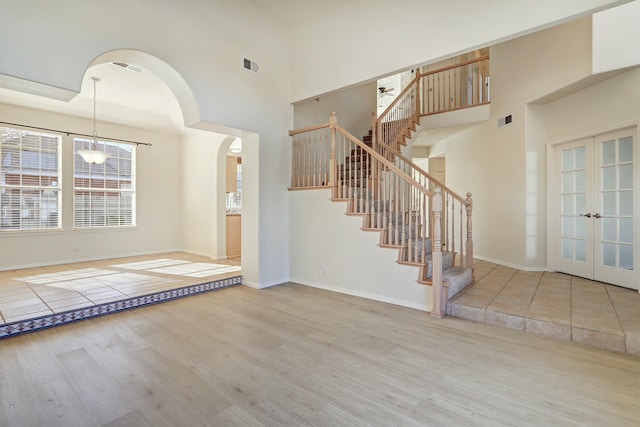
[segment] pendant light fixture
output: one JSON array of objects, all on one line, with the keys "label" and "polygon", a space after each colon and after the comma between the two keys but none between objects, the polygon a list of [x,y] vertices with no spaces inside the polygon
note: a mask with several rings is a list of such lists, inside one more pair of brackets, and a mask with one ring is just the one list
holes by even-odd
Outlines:
[{"label": "pendant light fixture", "polygon": [[86,162],[92,164],[103,164],[107,159],[109,157],[108,154],[103,151],[98,151],[97,148],[96,117],[96,84],[101,80],[97,77],[92,76],[91,78],[93,82],[93,130],[92,134],[93,140],[93,145],[91,149],[87,149],[79,150],[78,153],[83,159]]}]

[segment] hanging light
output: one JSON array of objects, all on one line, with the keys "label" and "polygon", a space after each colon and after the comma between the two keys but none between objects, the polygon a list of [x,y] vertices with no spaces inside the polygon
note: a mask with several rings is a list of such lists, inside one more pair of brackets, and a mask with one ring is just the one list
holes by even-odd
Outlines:
[{"label": "hanging light", "polygon": [[77,152],[82,157],[85,162],[93,164],[103,164],[107,159],[109,157],[107,153],[97,150],[96,116],[96,83],[101,79],[92,76],[91,78],[93,82],[93,130],[92,134],[93,140],[93,144],[92,148],[88,150],[84,149]]}]

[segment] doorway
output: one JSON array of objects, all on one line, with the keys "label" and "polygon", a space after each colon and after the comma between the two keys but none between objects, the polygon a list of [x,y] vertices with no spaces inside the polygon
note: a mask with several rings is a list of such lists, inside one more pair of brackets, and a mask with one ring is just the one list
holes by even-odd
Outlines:
[{"label": "doorway", "polygon": [[638,290],[638,251],[636,246],[638,231],[635,223],[638,216],[637,177],[636,128],[630,128],[562,144],[555,146],[553,169],[552,240],[554,266],[557,271]]}]

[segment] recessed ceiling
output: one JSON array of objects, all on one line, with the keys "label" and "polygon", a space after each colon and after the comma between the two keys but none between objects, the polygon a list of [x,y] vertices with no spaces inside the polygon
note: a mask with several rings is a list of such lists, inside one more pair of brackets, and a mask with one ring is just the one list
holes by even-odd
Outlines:
[{"label": "recessed ceiling", "polygon": [[90,77],[100,77],[96,87],[96,116],[98,121],[111,122],[136,127],[152,129],[168,132],[182,132],[184,128],[180,107],[175,97],[163,81],[154,74],[144,69],[137,72],[109,63],[104,63],[93,66],[87,70],[79,94],[68,102],[11,90],[0,88],[0,103],[16,105],[24,107],[80,117],[91,118],[93,114],[93,85]]}]

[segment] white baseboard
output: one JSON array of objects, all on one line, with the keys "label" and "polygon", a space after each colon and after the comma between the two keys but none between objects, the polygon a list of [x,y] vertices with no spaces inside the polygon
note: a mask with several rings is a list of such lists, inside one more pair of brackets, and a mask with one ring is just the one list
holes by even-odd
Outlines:
[{"label": "white baseboard", "polygon": [[433,308],[423,304],[416,303],[412,301],[402,300],[381,295],[358,291],[346,288],[338,287],[305,280],[298,280],[291,278],[290,282],[325,290],[372,300],[380,302],[387,303],[404,307],[429,312]]},{"label": "white baseboard", "polygon": [[493,263],[499,265],[527,272],[544,272],[553,271],[545,267],[529,267],[513,264],[498,260],[486,257],[474,255],[474,258],[477,259]]}]

